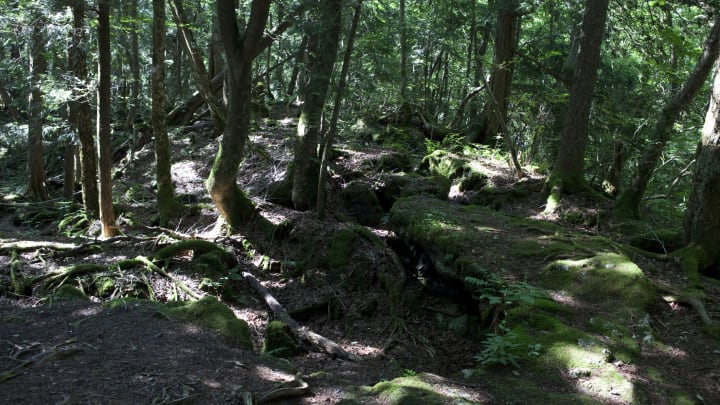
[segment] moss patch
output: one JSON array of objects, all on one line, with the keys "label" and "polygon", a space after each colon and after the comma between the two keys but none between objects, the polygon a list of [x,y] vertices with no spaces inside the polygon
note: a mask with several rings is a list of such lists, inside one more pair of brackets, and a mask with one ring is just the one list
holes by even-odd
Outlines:
[{"label": "moss patch", "polygon": [[588,304],[614,313],[621,307],[623,311],[638,313],[646,312],[651,309],[656,299],[657,293],[655,286],[643,273],[639,267],[624,255],[608,253],[581,260],[559,260],[552,263],[543,270],[542,282],[544,287],[564,291]]},{"label": "moss patch", "polygon": [[72,299],[89,301],[89,299],[87,295],[79,289],[69,285],[65,284],[58,288],[52,295],[52,300]]},{"label": "moss patch", "polygon": [[278,357],[289,357],[302,352],[295,341],[288,325],[280,321],[272,321],[268,323],[265,333],[265,339],[261,351],[262,354],[266,354]]},{"label": "moss patch", "polygon": [[162,311],[170,316],[187,321],[199,323],[202,326],[217,332],[226,337],[232,344],[243,347],[248,349],[252,349],[252,341],[248,324],[244,321],[236,317],[231,309],[218,301],[214,297],[208,296],[196,301],[185,302],[178,306],[166,308]]}]

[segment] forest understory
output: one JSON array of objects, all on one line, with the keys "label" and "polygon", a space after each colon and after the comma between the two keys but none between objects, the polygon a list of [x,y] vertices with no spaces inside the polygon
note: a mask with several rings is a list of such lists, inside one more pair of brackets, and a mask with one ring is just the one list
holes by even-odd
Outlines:
[{"label": "forest understory", "polygon": [[[197,208],[175,218],[168,227],[156,227],[153,143],[146,143],[130,163],[125,157],[114,166],[114,191],[120,236],[98,240],[99,225],[87,222],[78,204],[56,201],[36,203],[10,198],[23,184],[23,169],[6,158],[0,225],[0,388],[5,401],[19,403],[427,403],[720,403],[720,346],[691,300],[681,295],[689,282],[678,263],[667,254],[642,251],[668,243],[654,230],[669,224],[635,224],[650,231],[634,242],[604,215],[608,204],[583,195],[566,196],[553,216],[544,214],[543,177],[536,173],[518,181],[505,157],[488,149],[459,150],[438,142],[431,154],[421,132],[357,123],[350,138],[333,152],[327,219],[320,221],[314,212],[299,212],[272,201],[271,185],[282,178],[291,159],[296,119],[282,110],[254,131],[238,180],[273,229],[258,225],[228,236],[204,186],[219,143],[204,120],[172,133],[172,174],[178,200]],[[720,311],[720,283],[703,275],[705,315],[714,323]],[[272,310],[251,279],[269,291],[282,308]],[[616,282],[606,268],[633,274]],[[560,273],[578,269],[577,279],[562,279]],[[473,170],[442,172],[454,164]]]}]

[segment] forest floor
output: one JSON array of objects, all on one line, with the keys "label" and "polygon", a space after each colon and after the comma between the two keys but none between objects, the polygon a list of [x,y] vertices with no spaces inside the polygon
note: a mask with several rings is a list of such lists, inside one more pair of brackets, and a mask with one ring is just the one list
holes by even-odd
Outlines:
[{"label": "forest floor", "polygon": [[[122,236],[106,241],[77,235],[63,236],[56,216],[42,214],[34,203],[2,202],[0,213],[0,392],[4,403],[156,403],[243,403],[249,394],[271,403],[539,403],[720,403],[720,343],[703,332],[701,321],[692,308],[662,299],[662,291],[680,289],[686,281],[676,262],[641,256],[631,258],[654,285],[662,287],[647,318],[656,344],[640,345],[633,362],[613,360],[610,366],[642,394],[620,395],[612,386],[607,393],[586,389],[584,371],[572,372],[548,361],[545,370],[520,361],[518,366],[480,366],[475,358],[483,349],[482,338],[438,327],[437,319],[458,306],[446,296],[432,295],[411,279],[388,244],[376,244],[397,236],[385,217],[378,226],[366,229],[376,237],[359,238],[345,255],[340,277],[329,261],[339,232],[357,227],[340,197],[344,185],[359,178],[380,184],[385,173],[377,168],[382,156],[397,153],[370,140],[358,148],[349,142],[334,159],[328,218],[320,221],[313,212],[301,213],[268,201],[269,185],[283,177],[291,157],[295,119],[277,116],[272,124],[252,133],[253,145],[240,169],[238,184],[252,198],[265,218],[281,226],[275,235],[265,235],[258,227],[227,237],[204,187],[219,142],[202,123],[173,133],[173,176],[179,200],[204,206],[201,211],[175,219],[170,228],[153,227],[154,183],[152,142],[137,152],[134,163],[117,172],[113,181]],[[477,256],[485,268],[502,268],[505,279],[534,280],[526,275],[549,265],[550,258],[511,254],[508,248],[523,238],[537,237],[537,228],[512,226],[515,218],[530,218],[589,236],[608,236],[607,229],[597,224],[589,226],[543,215],[544,201],[537,186],[530,193],[507,200],[497,208],[498,215],[485,215],[483,227],[506,230],[475,241],[482,253]],[[355,360],[335,358],[304,342],[301,353],[283,360],[260,354],[267,324],[275,316],[257,292],[236,275],[243,270],[252,273],[302,325],[340,344]],[[239,347],[211,329],[169,317],[148,300],[116,299],[131,296],[163,302],[189,298],[180,282],[196,295],[216,295],[250,326],[254,350]],[[190,251],[163,263],[166,273],[113,267],[119,260],[151,255],[160,248],[182,239],[206,239],[226,248],[238,260],[223,278],[209,280]],[[30,291],[15,292],[19,277],[28,280],[81,262],[108,265],[108,271],[34,285]],[[496,188],[511,188],[521,183],[542,184],[540,175],[518,183],[505,160],[489,157],[480,162]],[[599,215],[604,206],[573,196],[562,204],[586,216]],[[720,285],[708,279],[705,294],[710,316],[719,316]],[[81,288],[90,299],[65,299],[51,293],[61,282]],[[5,166],[3,176],[17,181],[3,186],[3,195],[21,188],[24,175]],[[569,323],[578,328],[585,328],[591,315],[582,312]],[[420,309],[396,295],[422,294]],[[531,396],[523,386],[525,382],[538,388]],[[559,293],[552,296],[555,301],[573,300]],[[114,299],[112,307],[102,304]]]}]

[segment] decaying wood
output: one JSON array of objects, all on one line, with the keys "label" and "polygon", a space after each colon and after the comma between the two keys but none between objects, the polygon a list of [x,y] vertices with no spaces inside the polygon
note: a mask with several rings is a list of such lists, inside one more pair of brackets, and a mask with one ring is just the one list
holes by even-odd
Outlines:
[{"label": "decaying wood", "polygon": [[294,334],[300,338],[305,340],[318,347],[327,353],[340,358],[348,360],[360,360],[357,356],[348,352],[336,343],[316,333],[301,325],[290,316],[285,309],[272,295],[251,273],[243,272],[242,275],[245,279],[263,298],[267,304],[281,321],[288,325]]}]

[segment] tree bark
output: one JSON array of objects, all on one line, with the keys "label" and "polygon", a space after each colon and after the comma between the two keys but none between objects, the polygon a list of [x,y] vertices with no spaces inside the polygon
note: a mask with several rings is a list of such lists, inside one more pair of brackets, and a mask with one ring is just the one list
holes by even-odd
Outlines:
[{"label": "tree bark", "polygon": [[250,124],[251,88],[251,77],[252,62],[259,52],[260,44],[268,17],[271,0],[253,0],[249,19],[243,33],[239,28],[234,0],[216,0],[220,35],[226,57],[228,91],[229,95],[224,135],[221,141],[219,150],[206,185],[213,201],[232,232],[237,230],[255,216],[255,207],[251,200],[240,190],[236,182],[236,177],[248,136]]},{"label": "tree bark", "polygon": [[645,146],[629,186],[623,188],[615,204],[613,212],[617,218],[638,218],[641,201],[645,193],[652,174],[665,146],[671,137],[673,126],[679,116],[692,101],[703,86],[713,66],[714,62],[720,54],[720,13],[714,18],[714,24],[707,39],[701,56],[693,71],[687,79],[678,93],[664,105],[656,122],[652,133],[652,137]]},{"label": "tree bark", "polygon": [[507,121],[508,106],[513,72],[513,60],[517,43],[517,32],[520,16],[517,10],[516,0],[500,0],[497,20],[495,40],[495,50],[493,68],[489,83],[489,95],[482,114],[482,119],[479,132],[473,137],[472,141],[483,144],[491,144],[496,138],[502,127]]},{"label": "tree bark", "polygon": [[97,168],[97,155],[91,120],[91,109],[89,99],[89,90],[87,86],[88,73],[87,66],[87,40],[85,30],[85,2],[79,1],[72,4],[73,19],[73,27],[72,42],[69,52],[69,57],[72,61],[73,72],[79,84],[74,91],[73,101],[70,102],[71,122],[77,132],[80,145],[80,162],[81,184],[83,203],[87,216],[92,219],[99,219],[99,198]]},{"label": "tree bark", "polygon": [[327,170],[329,150],[333,144],[336,133],[340,110],[344,97],[345,90],[347,86],[347,78],[352,55],[355,38],[360,18],[362,6],[362,0],[358,0],[355,9],[349,33],[344,57],[335,98],[333,111],[328,132],[325,137],[325,142],[322,153],[317,192],[317,214],[320,219],[324,219],[325,209],[325,190],[327,178]]},{"label": "tree bark", "polygon": [[27,165],[28,173],[26,195],[29,199],[42,201],[49,199],[45,184],[45,171],[43,159],[43,128],[44,124],[43,113],[43,96],[41,88],[41,83],[48,67],[44,55],[46,40],[43,32],[46,22],[40,12],[33,12],[30,52],[30,63],[31,87],[28,106],[29,115],[28,124],[28,160]]},{"label": "tree bark", "polygon": [[97,93],[98,102],[97,119],[97,132],[99,155],[99,200],[100,218],[103,237],[111,237],[117,234],[112,196],[111,161],[112,157],[111,144],[111,102],[110,98],[111,60],[110,35],[110,21],[109,17],[110,9],[109,0],[98,0],[98,71],[99,83]]},{"label": "tree bark", "polygon": [[138,32],[138,0],[130,0],[130,30],[129,34],[130,38],[130,45],[129,60],[131,75],[130,96],[128,114],[126,120],[126,125],[131,135],[129,157],[129,164],[133,165],[135,150],[135,141],[137,136],[138,128],[136,128],[135,121],[139,109],[141,84],[139,43]]},{"label": "tree bark", "polygon": [[171,0],[171,8],[174,19],[178,27],[180,39],[186,51],[195,70],[198,77],[198,87],[201,95],[205,103],[211,108],[213,123],[216,128],[224,128],[225,112],[221,104],[217,102],[217,98],[200,52],[196,45],[194,37],[191,30],[189,30],[186,23],[187,19],[180,0]]},{"label": "tree bark", "polygon": [[166,227],[171,217],[177,216],[180,206],[176,201],[174,195],[174,187],[172,183],[170,150],[170,146],[165,119],[165,95],[166,91],[165,84],[166,69],[165,62],[166,40],[166,26],[165,0],[153,0],[153,23],[152,27],[153,37],[152,72],[151,82],[152,90],[152,120],[156,166],[158,217],[160,226]]},{"label": "tree bark", "polygon": [[587,0],[582,25],[582,38],[568,103],[568,110],[560,142],[558,154],[552,171],[546,184],[547,192],[558,185],[563,192],[572,193],[590,189],[584,178],[584,158],[587,141],[588,120],[597,74],[603,36],[605,29],[609,0]]},{"label": "tree bark", "polygon": [[709,106],[702,131],[701,143],[699,144],[696,156],[696,163],[691,192],[685,219],[685,238],[687,243],[700,246],[702,254],[699,271],[711,266],[720,264],[720,70],[720,57],[715,62],[715,72]]},{"label": "tree bark", "polygon": [[313,23],[306,23],[306,32],[309,38],[308,53],[308,77],[301,89],[302,97],[304,101],[297,127],[293,169],[291,173],[292,179],[291,198],[296,210],[308,210],[316,203],[319,167],[318,145],[320,141],[322,115],[328,91],[331,76],[336,59],[341,28],[341,0],[327,0],[323,5],[319,6],[318,20]]}]

